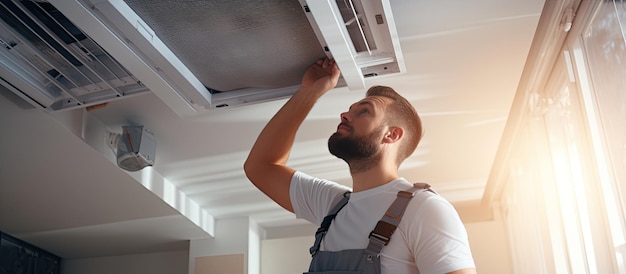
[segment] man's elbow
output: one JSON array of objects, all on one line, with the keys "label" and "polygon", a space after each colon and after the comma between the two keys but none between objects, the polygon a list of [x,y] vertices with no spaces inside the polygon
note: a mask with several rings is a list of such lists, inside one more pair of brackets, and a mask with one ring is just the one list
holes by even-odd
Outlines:
[{"label": "man's elbow", "polygon": [[244,163],[243,167],[244,173],[250,182],[258,188],[262,189],[262,182],[267,181],[267,177],[268,175],[267,170],[269,170],[269,165],[250,158],[248,158]]},{"label": "man's elbow", "polygon": [[258,168],[258,163],[256,163],[249,158],[244,162],[243,167],[244,173],[249,180],[254,183],[253,179],[255,176],[254,177],[255,172]]}]

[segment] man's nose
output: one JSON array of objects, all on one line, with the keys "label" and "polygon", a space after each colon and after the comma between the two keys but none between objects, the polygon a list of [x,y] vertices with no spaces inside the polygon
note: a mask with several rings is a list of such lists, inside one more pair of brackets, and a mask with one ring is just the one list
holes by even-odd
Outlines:
[{"label": "man's nose", "polygon": [[344,122],[348,122],[350,121],[349,114],[348,112],[344,112],[340,114],[341,121],[343,122],[346,121]]}]

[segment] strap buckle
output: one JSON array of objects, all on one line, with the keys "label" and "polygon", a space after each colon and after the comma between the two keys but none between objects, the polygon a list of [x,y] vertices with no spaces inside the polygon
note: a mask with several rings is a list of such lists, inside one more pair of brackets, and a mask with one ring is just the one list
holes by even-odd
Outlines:
[{"label": "strap buckle", "polygon": [[385,245],[389,243],[391,235],[392,235],[396,227],[395,225],[382,221],[378,221],[378,222],[374,229],[370,232],[369,237],[371,239],[379,240],[380,241]]},{"label": "strap buckle", "polygon": [[390,239],[390,238],[384,236],[374,232],[373,230],[371,233],[370,231],[369,238],[372,239],[377,240],[381,242],[385,245],[387,245]]}]

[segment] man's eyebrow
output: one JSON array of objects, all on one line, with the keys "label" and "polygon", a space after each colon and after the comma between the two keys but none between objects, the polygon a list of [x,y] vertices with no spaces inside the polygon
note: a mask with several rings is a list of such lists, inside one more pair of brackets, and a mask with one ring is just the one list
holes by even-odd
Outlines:
[{"label": "man's eyebrow", "polygon": [[351,105],[349,108],[349,109],[353,109],[351,108],[355,106],[360,106],[365,105],[369,106],[373,108],[374,106],[374,104],[372,102],[368,101],[362,101]]}]

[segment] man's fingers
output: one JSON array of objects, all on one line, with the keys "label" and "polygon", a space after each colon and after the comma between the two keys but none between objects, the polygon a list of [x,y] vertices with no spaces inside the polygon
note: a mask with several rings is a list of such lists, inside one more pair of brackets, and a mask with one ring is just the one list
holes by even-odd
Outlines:
[{"label": "man's fingers", "polygon": [[324,58],[320,58],[314,63],[320,66],[324,69],[326,69],[335,65],[335,63],[334,59]]},{"label": "man's fingers", "polygon": [[324,58],[323,67],[325,69],[326,69],[330,67],[331,66],[332,66],[331,60],[327,58],[325,60]]}]

